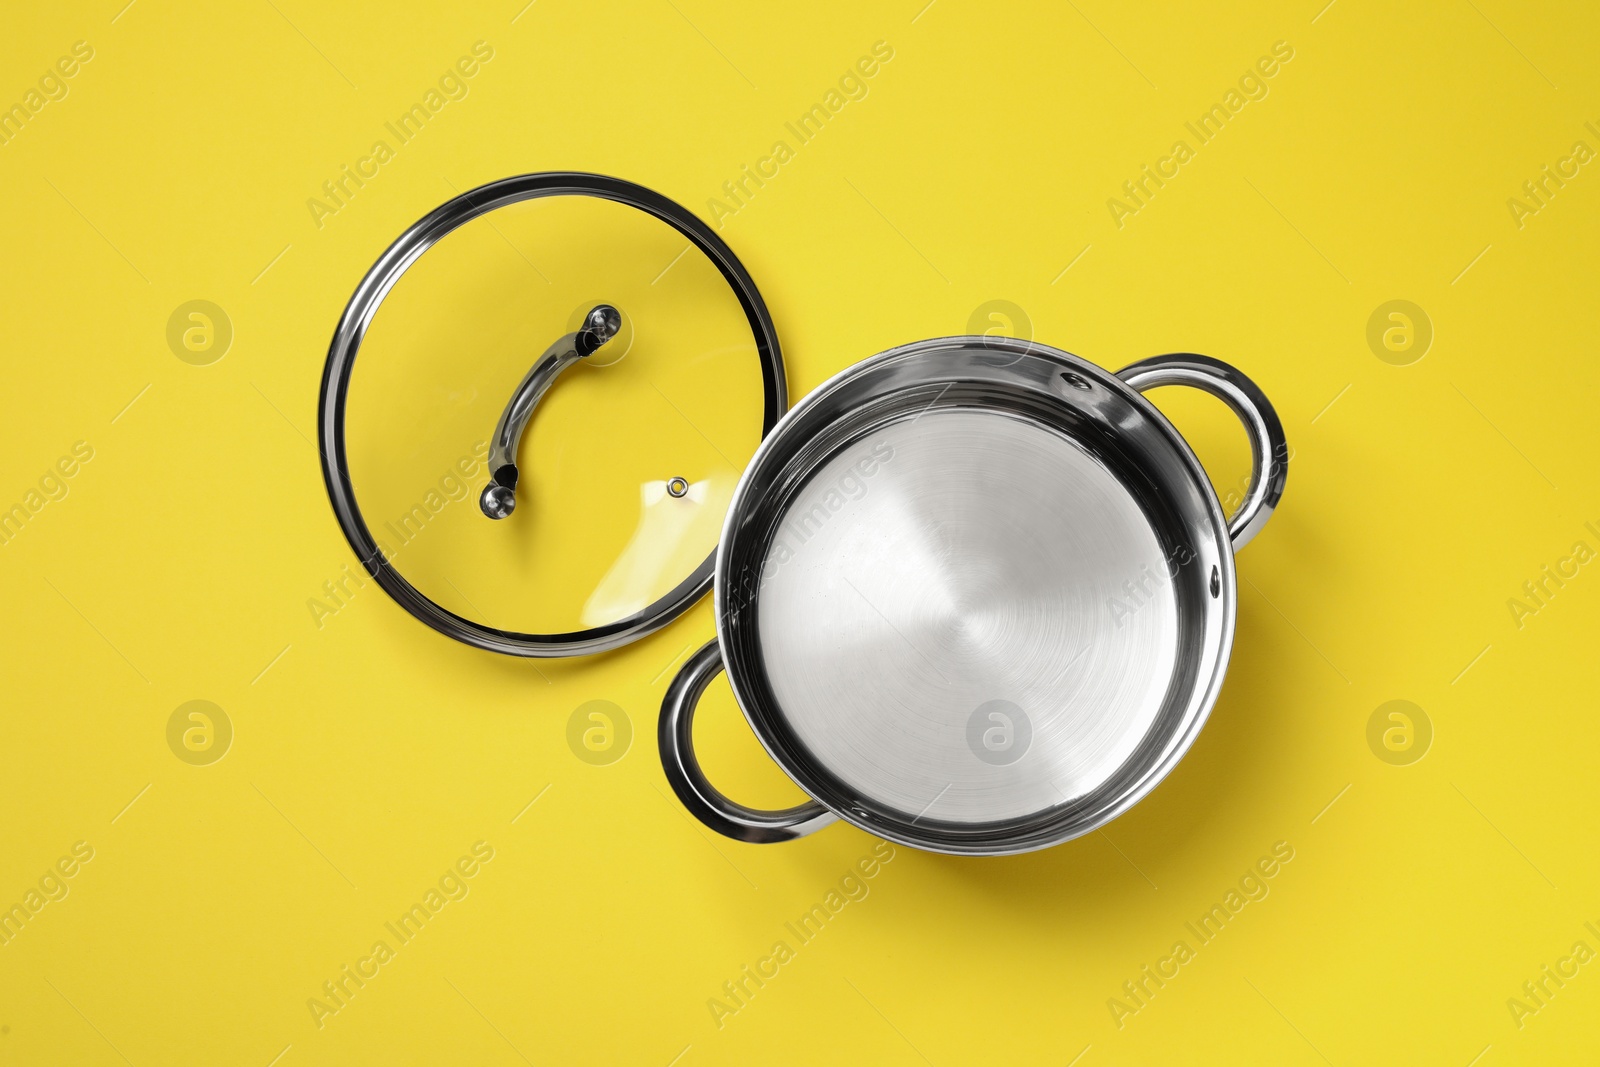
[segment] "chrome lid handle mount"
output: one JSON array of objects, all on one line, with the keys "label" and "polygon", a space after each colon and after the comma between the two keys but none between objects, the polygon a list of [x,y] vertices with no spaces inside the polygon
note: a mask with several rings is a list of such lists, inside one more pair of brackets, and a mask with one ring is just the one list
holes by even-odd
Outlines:
[{"label": "chrome lid handle mount", "polygon": [[488,457],[491,480],[479,496],[480,509],[490,519],[506,519],[515,509],[519,472],[516,460],[522,435],[537,406],[554,381],[563,371],[586,358],[616,336],[621,326],[621,313],[610,304],[599,304],[586,314],[581,329],[557,339],[531,367],[509,400],[496,425]]}]

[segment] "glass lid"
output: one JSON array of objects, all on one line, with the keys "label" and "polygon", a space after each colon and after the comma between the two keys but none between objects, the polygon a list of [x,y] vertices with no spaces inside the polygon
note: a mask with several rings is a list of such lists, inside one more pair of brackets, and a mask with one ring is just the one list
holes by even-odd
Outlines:
[{"label": "glass lid", "polygon": [[720,238],[684,208],[638,185],[592,174],[534,174],[492,183],[452,199],[409,229],[375,264],[351,300],[331,345],[322,390],[320,440],[329,495],[342,529],[370,574],[408,611],[434,628],[477,647],[523,656],[569,656],[608,650],[660,628],[709,590],[715,547],[735,484],[758,444],[787,406],[781,356],[769,314],[747,273]]}]

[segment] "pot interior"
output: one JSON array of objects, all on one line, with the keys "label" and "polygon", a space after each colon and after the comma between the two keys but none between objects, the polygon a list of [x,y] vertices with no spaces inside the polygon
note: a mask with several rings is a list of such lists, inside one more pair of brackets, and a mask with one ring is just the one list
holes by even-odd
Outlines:
[{"label": "pot interior", "polygon": [[1234,579],[1224,519],[1200,467],[1169,423],[1115,377],[1063,352],[1024,343],[960,338],[920,343],[873,357],[829,382],[791,412],[762,447],[734,498],[720,553],[716,594],[724,653],[740,704],[768,751],[813,797],[862,827],[906,843],[949,852],[1011,853],[1056,843],[1101,825],[1148,792],[1188,746],[1214,699],[1231,639]]}]

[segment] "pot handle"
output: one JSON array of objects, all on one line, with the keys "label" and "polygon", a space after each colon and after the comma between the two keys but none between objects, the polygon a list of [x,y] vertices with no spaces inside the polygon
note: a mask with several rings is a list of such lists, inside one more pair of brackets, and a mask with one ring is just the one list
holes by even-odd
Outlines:
[{"label": "pot handle", "polygon": [[1249,542],[1266,522],[1281,499],[1286,482],[1289,451],[1283,427],[1271,403],[1255,383],[1233,366],[1211,357],[1189,353],[1175,353],[1146,358],[1122,369],[1116,375],[1131,387],[1141,392],[1159,386],[1187,384],[1223,400],[1244,423],[1250,438],[1252,457],[1251,483],[1243,501],[1229,522],[1228,528],[1235,552]]},{"label": "pot handle", "polygon": [[711,784],[698,764],[692,745],[692,722],[695,709],[709,682],[725,668],[717,640],[711,640],[691,657],[669,685],[662,707],[657,735],[664,774],[686,809],[708,827],[728,837],[752,843],[770,843],[797,839],[834,822],[838,817],[815,800],[787,809],[768,812],[749,808],[726,797]]}]

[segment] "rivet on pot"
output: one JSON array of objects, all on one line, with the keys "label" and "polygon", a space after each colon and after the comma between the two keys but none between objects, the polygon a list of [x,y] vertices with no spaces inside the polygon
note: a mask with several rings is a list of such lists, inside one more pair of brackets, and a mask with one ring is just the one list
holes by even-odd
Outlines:
[{"label": "rivet on pot", "polygon": [[675,476],[668,481],[666,486],[668,494],[675,498],[683,498],[687,493],[689,488],[689,484],[684,478]]},{"label": "rivet on pot", "polygon": [[1220,578],[1218,568],[1213,564],[1210,579],[1210,592],[1213,598],[1219,597],[1220,592]]}]

